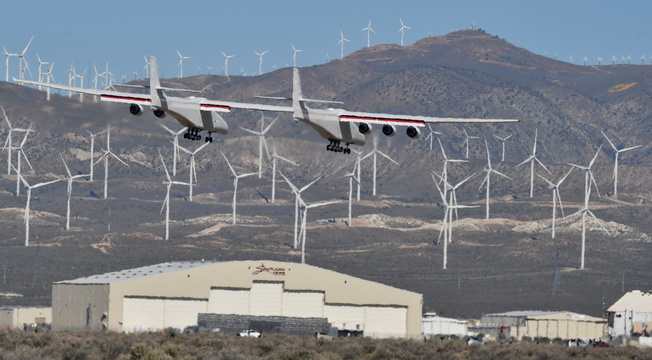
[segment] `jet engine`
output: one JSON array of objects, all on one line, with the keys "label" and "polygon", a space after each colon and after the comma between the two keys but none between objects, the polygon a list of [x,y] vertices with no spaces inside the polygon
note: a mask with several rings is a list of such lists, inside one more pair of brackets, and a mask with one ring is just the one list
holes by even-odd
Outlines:
[{"label": "jet engine", "polygon": [[166,113],[163,110],[159,109],[154,109],[152,110],[154,115],[159,118],[164,118],[166,117]]},{"label": "jet engine", "polygon": [[415,139],[419,139],[422,135],[422,133],[420,129],[416,127],[412,126],[408,126],[406,130],[406,133],[408,137]]},{"label": "jet engine", "polygon": [[366,123],[359,123],[358,128],[360,133],[364,134],[368,134],[371,133],[372,129],[371,125],[370,125]]},{"label": "jet engine", "polygon": [[382,129],[382,133],[387,136],[394,136],[396,133],[396,129],[394,125],[392,125],[386,124],[388,125],[383,125]]},{"label": "jet engine", "polygon": [[143,109],[141,105],[137,104],[131,104],[129,110],[132,115],[137,116],[141,116],[143,113]]}]

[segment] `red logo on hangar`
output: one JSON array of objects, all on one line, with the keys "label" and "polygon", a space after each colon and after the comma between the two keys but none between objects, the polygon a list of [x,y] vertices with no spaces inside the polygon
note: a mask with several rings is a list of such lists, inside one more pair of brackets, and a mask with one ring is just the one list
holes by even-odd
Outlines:
[{"label": "red logo on hangar", "polygon": [[262,262],[261,265],[257,267],[256,266],[256,271],[253,272],[252,275],[257,275],[264,272],[264,273],[268,273],[274,275],[280,276],[284,276],[285,274],[285,268],[281,268],[267,267]]}]

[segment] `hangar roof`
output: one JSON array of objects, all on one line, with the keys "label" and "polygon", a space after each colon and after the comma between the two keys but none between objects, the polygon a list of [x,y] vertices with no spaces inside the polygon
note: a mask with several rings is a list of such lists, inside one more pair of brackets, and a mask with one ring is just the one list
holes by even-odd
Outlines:
[{"label": "hangar roof", "polygon": [[624,295],[610,307],[608,308],[607,312],[621,312],[626,310],[640,312],[652,312],[652,292],[643,292],[639,290],[634,290]]},{"label": "hangar roof", "polygon": [[214,265],[218,262],[190,261],[181,261],[177,262],[171,262],[163,263],[136,268],[107,273],[80,278],[72,280],[66,280],[57,282],[54,284],[107,284],[141,278],[148,276],[156,275],[190,269],[194,269],[206,266]]},{"label": "hangar roof", "polygon": [[501,313],[487,314],[483,316],[488,317],[524,317],[539,316],[550,315],[560,313],[564,311],[548,311],[528,310],[523,311],[513,311]]}]

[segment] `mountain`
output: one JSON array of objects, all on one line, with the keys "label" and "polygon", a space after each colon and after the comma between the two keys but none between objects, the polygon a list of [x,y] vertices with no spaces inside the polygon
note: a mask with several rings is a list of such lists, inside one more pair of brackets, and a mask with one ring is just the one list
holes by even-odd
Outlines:
[{"label": "mountain", "polygon": [[[423,39],[410,46],[382,45],[366,48],[326,64],[301,69],[303,92],[310,98],[343,101],[345,109],[449,117],[519,118],[520,124],[436,126],[449,158],[463,158],[464,128],[472,136],[487,137],[494,167],[513,178],[492,180],[492,220],[484,220],[484,207],[461,212],[449,249],[449,269],[441,270],[443,243],[436,244],[443,214],[430,172],[440,170],[442,159],[437,141],[433,152],[426,141],[409,139],[402,133],[390,138],[378,134],[378,147],[401,165],[378,159],[378,197],[370,196],[372,168],[367,160],[362,165],[363,198],[354,204],[353,227],[346,226],[346,205],[311,209],[308,221],[308,263],[424,293],[424,308],[450,316],[473,317],[483,313],[525,309],[566,310],[600,316],[603,303],[617,299],[623,291],[648,286],[647,267],[651,246],[651,159],[650,90],[652,66],[630,65],[580,66],[542,57],[482,31],[468,30]],[[240,180],[238,191],[238,225],[231,225],[232,179],[220,152],[224,152],[239,173],[258,170],[257,139],[240,128],[255,129],[261,115],[238,110],[224,116],[232,131],[197,154],[198,181],[192,202],[187,201],[187,189],[173,186],[171,198],[172,239],[164,243],[161,202],[165,194],[159,149],[170,167],[172,151],[169,137],[157,124],[181,129],[173,119],[157,119],[149,113],[133,118],[127,106],[95,102],[92,98],[54,94],[50,102],[36,89],[0,81],[0,102],[15,126],[35,126],[25,151],[35,171],[26,171],[29,183],[55,179],[64,173],[59,151],[75,173],[89,171],[89,132],[98,133],[111,123],[111,149],[130,165],[124,166],[111,159],[108,200],[103,200],[103,164],[95,166],[95,182],[83,181],[73,184],[72,230],[65,232],[65,185],[61,183],[33,191],[30,247],[24,247],[24,196],[14,197],[16,176],[6,174],[6,161],[0,162],[0,218],[5,278],[0,291],[25,294],[23,299],[0,299],[0,304],[47,304],[50,282],[163,261],[204,258],[299,260],[300,252],[288,246],[293,237],[294,205],[286,185],[277,183],[278,204],[269,204],[271,172],[267,168],[262,179],[252,177]],[[269,140],[278,153],[300,164],[281,168],[298,185],[323,176],[305,195],[308,203],[332,199],[348,201],[348,180],[341,177],[352,168],[355,157],[326,152],[326,142],[312,129],[283,115],[272,127]],[[516,166],[531,154],[535,131],[538,135],[538,156],[551,172],[536,171],[554,180],[569,171],[569,163],[587,164],[602,144],[594,172],[602,198],[591,197],[592,211],[606,222],[607,234],[593,221],[587,236],[587,268],[579,271],[580,236],[578,219],[560,220],[557,239],[550,239],[551,190],[537,178],[534,199],[529,199],[529,166]],[[262,103],[258,95],[291,96],[291,69],[286,68],[259,76],[200,76],[163,80],[164,86],[200,89],[206,98]],[[484,205],[484,190],[479,191],[486,159],[484,140],[471,140],[469,163],[452,165],[449,175],[457,181],[476,173],[458,194],[460,203]],[[563,185],[562,194],[567,215],[582,205],[583,172],[575,170]],[[621,155],[618,197],[611,196],[613,153],[601,130],[619,147],[643,144],[641,148]],[[499,162],[500,144],[493,135],[513,135],[507,143],[506,162]],[[179,180],[189,177],[187,158],[181,157]],[[106,139],[97,137],[95,158],[102,153]],[[196,148],[202,144],[179,140],[185,146]]]}]

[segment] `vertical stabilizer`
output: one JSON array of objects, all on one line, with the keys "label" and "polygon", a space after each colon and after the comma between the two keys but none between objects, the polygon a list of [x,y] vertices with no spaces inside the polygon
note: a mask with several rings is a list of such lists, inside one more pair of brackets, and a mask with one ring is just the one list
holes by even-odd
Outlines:
[{"label": "vertical stabilizer", "polygon": [[158,64],[156,56],[151,56],[150,65],[150,86],[151,104],[152,108],[161,106],[161,98],[160,100],[162,90],[160,90],[161,86],[160,84]]},{"label": "vertical stabilizer", "polygon": [[300,78],[299,69],[295,67],[293,70],[293,91],[292,95],[293,109],[293,116],[295,121],[299,121],[303,117],[302,113],[303,113],[302,109],[303,105],[303,97]]}]

